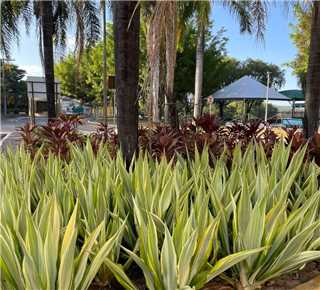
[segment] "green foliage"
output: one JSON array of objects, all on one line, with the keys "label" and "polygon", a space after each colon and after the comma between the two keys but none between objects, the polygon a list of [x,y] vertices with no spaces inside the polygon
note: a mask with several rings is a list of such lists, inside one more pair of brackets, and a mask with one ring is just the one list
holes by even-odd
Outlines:
[{"label": "green foliage", "polygon": [[[61,90],[64,95],[78,99],[82,99],[86,102],[90,102],[94,101],[98,103],[102,103],[103,95],[103,43],[99,42],[98,44],[91,48],[85,50],[79,61],[74,54],[70,54],[57,63],[55,67],[55,73],[61,84]],[[107,71],[108,75],[114,75],[114,46],[112,24],[107,24]]]},{"label": "green foliage", "polygon": [[[103,98],[103,42],[99,41],[95,46],[85,49],[80,59],[74,54],[70,54],[60,60],[55,66],[55,73],[61,84],[61,90],[63,95],[83,100],[86,102],[93,102],[97,104],[102,104]],[[107,57],[107,75],[111,75],[114,76],[115,72],[114,45],[113,28],[111,23],[107,23],[107,39],[106,43]],[[142,25],[140,42],[141,40],[140,79],[140,83],[142,87],[146,74],[145,29]],[[111,93],[108,94],[110,97]]]},{"label": "green foliage", "polygon": [[277,143],[269,159],[261,145],[251,145],[244,151],[237,145],[233,152],[233,160],[230,164],[225,154],[215,160],[214,166],[209,165],[209,152],[195,153],[194,160],[187,160],[178,156],[175,163],[163,159],[156,161],[141,153],[127,170],[120,153],[115,159],[110,157],[107,148],[103,147],[95,155],[89,142],[83,148],[71,146],[70,159],[68,163],[50,154],[44,157],[40,150],[33,159],[22,149],[0,154],[0,181],[3,186],[0,201],[1,224],[0,229],[0,264],[2,289],[87,289],[92,282],[101,286],[110,283],[114,277],[127,289],[138,289],[130,277],[134,262],[142,269],[148,289],[199,289],[208,281],[221,274],[249,289],[254,289],[273,277],[296,270],[309,261],[320,258],[320,234],[319,211],[320,201],[318,186],[319,167],[312,162],[304,162],[305,147],[292,156],[290,148],[281,142]]},{"label": "green foliage", "polygon": [[[259,119],[263,120],[265,115],[265,102],[261,101],[247,101],[245,107],[242,101],[229,101],[224,103],[223,110],[223,120],[228,121],[235,120],[243,120],[245,115],[244,110],[246,110],[248,119]],[[269,118],[274,116],[278,113],[278,109],[270,103],[268,105],[268,114]],[[219,110],[218,105],[214,104],[213,114],[219,115]],[[207,104],[203,110],[203,111],[208,113],[209,109]]]},{"label": "green foliage", "polygon": [[292,68],[295,75],[298,76],[301,85],[304,90],[305,84],[305,80],[308,66],[309,56],[309,50],[311,35],[311,27],[312,8],[313,7],[299,3],[294,6],[294,13],[297,19],[297,24],[291,24],[292,31],[291,38],[296,47],[298,52],[294,60],[288,64]]},{"label": "green foliage", "polygon": [[[23,79],[26,73],[24,70],[20,69],[15,65],[5,63],[1,69],[3,69],[3,73],[4,77],[1,81],[1,95],[7,97],[7,102],[8,112],[13,111],[13,112],[24,111],[26,112],[28,107],[27,91],[27,87],[26,83]],[[2,104],[3,106],[3,101]]]},{"label": "green foliage", "polygon": [[278,66],[273,64],[264,62],[260,60],[255,60],[250,58],[241,63],[241,76],[247,75],[251,76],[259,81],[265,85],[267,85],[267,72],[271,73],[270,74],[270,86],[272,86],[278,89],[279,89],[283,86],[285,82],[284,71],[279,68]]},{"label": "green foliage", "polygon": [[[1,230],[0,234],[2,282],[6,289],[88,289],[98,270],[110,252],[113,248],[114,244],[118,242],[120,232],[116,232],[110,239],[104,239],[104,242],[95,255],[90,254],[98,237],[104,226],[103,222],[87,235],[83,241],[82,246],[78,249],[76,245],[79,241],[78,230],[80,223],[78,211],[79,205],[77,201],[72,213],[65,227],[59,204],[55,195],[49,198],[40,202],[33,215],[26,208],[27,204],[22,203],[22,207],[15,218],[14,223],[11,227],[8,223],[1,225]],[[2,219],[5,213],[3,207],[1,213]],[[9,214],[13,214],[8,207]],[[11,202],[6,205],[13,206]]]},{"label": "green foliage", "polygon": [[20,37],[19,28],[19,21],[22,15],[27,27],[27,29],[30,24],[30,20],[28,11],[28,1],[1,1],[0,16],[1,29],[0,48],[1,54],[7,58],[11,57],[10,56],[10,51],[13,41],[19,41],[19,35]]}]

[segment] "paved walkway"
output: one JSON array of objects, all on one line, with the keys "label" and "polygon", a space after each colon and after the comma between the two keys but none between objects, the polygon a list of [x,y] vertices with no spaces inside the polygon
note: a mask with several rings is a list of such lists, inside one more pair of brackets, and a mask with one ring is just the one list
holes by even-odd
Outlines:
[{"label": "paved walkway", "polygon": [[[18,132],[18,128],[23,126],[29,121],[29,117],[17,117],[14,118],[1,119],[0,130],[0,149],[3,150],[10,146],[14,148],[20,144],[21,140],[20,133]],[[85,120],[85,124],[80,126],[79,125],[79,129],[83,134],[88,134],[94,131],[96,127],[97,123]],[[43,125],[47,123],[47,118],[43,117],[36,117],[36,125]]]}]

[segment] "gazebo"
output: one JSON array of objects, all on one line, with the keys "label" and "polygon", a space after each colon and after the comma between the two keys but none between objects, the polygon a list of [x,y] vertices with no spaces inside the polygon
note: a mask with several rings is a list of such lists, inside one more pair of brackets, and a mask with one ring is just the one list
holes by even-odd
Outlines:
[{"label": "gazebo", "polygon": [[299,101],[305,101],[305,97],[303,92],[302,90],[298,90],[295,89],[291,90],[286,90],[279,92],[282,94],[288,97],[292,102],[292,116],[293,118],[295,114],[296,102]]},{"label": "gazebo", "polygon": [[271,87],[267,87],[255,79],[248,76],[244,76],[238,80],[215,92],[212,96],[214,100],[221,103],[224,101],[244,101],[244,106],[248,101],[257,100],[265,100],[266,102],[265,115],[267,120],[268,106],[268,100],[288,101],[292,100],[285,95],[280,93],[275,89]]}]

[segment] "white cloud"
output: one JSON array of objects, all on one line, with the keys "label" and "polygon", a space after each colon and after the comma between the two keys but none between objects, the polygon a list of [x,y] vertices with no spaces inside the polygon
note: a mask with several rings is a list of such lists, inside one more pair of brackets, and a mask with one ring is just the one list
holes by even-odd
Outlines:
[{"label": "white cloud", "polygon": [[39,65],[22,65],[18,67],[26,71],[27,75],[32,76],[43,76],[43,71],[41,66]]}]

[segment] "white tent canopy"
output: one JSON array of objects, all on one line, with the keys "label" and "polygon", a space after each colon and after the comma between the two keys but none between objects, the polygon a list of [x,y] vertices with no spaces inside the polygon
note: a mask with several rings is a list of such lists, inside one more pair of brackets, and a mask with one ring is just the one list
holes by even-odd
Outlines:
[{"label": "white tent canopy", "polygon": [[[245,76],[223,88],[219,90],[212,95],[215,101],[232,100],[263,100],[267,99],[267,87],[258,81],[248,76]],[[268,90],[268,99],[271,100],[290,101],[290,99],[284,95],[276,91],[274,88],[270,87]]]}]

